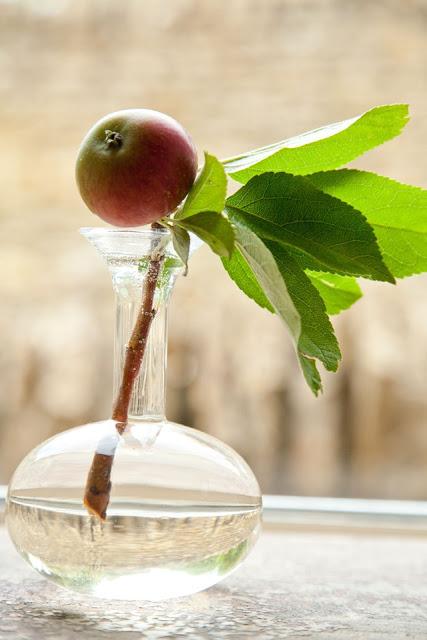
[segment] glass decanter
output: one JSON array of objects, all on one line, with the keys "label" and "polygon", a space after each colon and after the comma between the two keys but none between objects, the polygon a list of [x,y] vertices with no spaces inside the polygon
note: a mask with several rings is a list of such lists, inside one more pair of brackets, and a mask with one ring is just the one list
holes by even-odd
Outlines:
[{"label": "glass decanter", "polygon": [[[18,551],[39,573],[66,588],[100,597],[133,600],[158,600],[190,594],[207,588],[226,576],[241,563],[255,543],[260,529],[262,505],[259,486],[250,468],[236,452],[212,436],[168,421],[164,416],[167,343],[167,308],[174,282],[182,270],[182,264],[173,249],[169,232],[160,229],[122,230],[88,227],[81,232],[96,247],[107,263],[112,279],[117,304],[114,361],[114,398],[120,397],[127,350],[141,306],[141,299],[149,277],[150,261],[154,251],[163,257],[153,292],[153,315],[141,365],[130,393],[129,409],[126,424],[111,419],[76,427],[52,437],[29,453],[16,470],[9,487],[6,518],[9,533]],[[92,491],[95,499],[102,499],[102,517],[90,513],[83,503],[84,492]],[[95,477],[101,478],[105,492],[98,490]]]}]

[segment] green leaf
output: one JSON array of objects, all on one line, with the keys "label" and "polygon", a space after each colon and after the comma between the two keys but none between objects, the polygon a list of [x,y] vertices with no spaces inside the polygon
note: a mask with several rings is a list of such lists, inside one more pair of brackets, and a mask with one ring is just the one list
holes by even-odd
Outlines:
[{"label": "green leaf", "polygon": [[[246,226],[238,222],[234,225],[236,247],[246,264],[240,262],[241,270],[233,270],[228,262],[228,273],[243,291],[253,298],[251,286],[255,280],[272,307],[285,323],[294,339],[297,343],[301,328],[299,315],[293,303],[273,256],[261,239]],[[268,306],[264,304],[260,306]]]},{"label": "green leaf", "polygon": [[198,235],[202,240],[208,244],[213,251],[222,257],[230,257],[233,251],[234,245],[234,231],[229,221],[220,213],[209,211],[204,211],[187,218],[174,222],[176,224]]},{"label": "green leaf", "polygon": [[319,396],[317,395],[323,390],[321,378],[314,359],[305,356],[299,358],[300,365],[305,379],[315,396]]},{"label": "green leaf", "polygon": [[353,305],[363,294],[356,280],[351,277],[322,272],[318,272],[307,270],[306,274],[309,278],[320,294],[325,304],[327,313],[330,315],[337,314]]},{"label": "green leaf", "polygon": [[[362,292],[356,280],[351,277],[322,272],[306,270],[306,274],[321,296],[325,304],[327,313],[331,315],[337,314],[353,305],[362,296]],[[237,247],[236,247],[231,257],[222,259],[223,264],[230,276],[247,296],[256,302],[260,307],[265,308],[274,313],[274,309],[269,302],[253,273]]]},{"label": "green leaf", "polygon": [[408,120],[408,106],[403,104],[374,107],[361,115],[344,121],[332,124],[268,146],[260,148],[224,161],[225,170],[235,180],[245,183],[255,175],[270,171],[277,172],[282,171],[297,175],[306,175],[321,171],[334,169],[346,164],[367,151],[399,135]]},{"label": "green leaf", "polygon": [[223,165],[217,158],[205,152],[205,163],[202,171],[195,182],[186,199],[182,209],[175,214],[175,220],[181,220],[190,217],[202,211],[212,211],[220,213],[224,208],[227,185],[227,180]]},{"label": "green leaf", "polygon": [[308,277],[286,250],[278,242],[266,241],[265,244],[272,254],[284,280],[295,307],[300,315],[302,329],[298,344],[300,356],[310,356],[320,360],[328,371],[336,371],[341,357],[339,347],[323,301],[317,290],[313,285]]},{"label": "green leaf", "polygon": [[267,173],[253,178],[226,201],[226,208],[229,218],[233,221],[238,219],[250,227],[252,231],[264,239],[280,242],[293,256],[303,268],[340,273],[344,275],[352,275],[393,282],[394,280],[383,261],[374,232],[362,214],[347,204],[316,189],[307,178],[283,173]]},{"label": "green leaf", "polygon": [[304,375],[313,392],[317,395],[321,388],[321,383],[315,360],[319,359],[327,369],[336,370],[340,356],[338,345],[333,330],[326,313],[324,304],[319,294],[303,271],[281,245],[273,242],[264,242],[243,223],[237,220],[235,223],[236,247],[231,260],[223,262],[230,276],[243,291],[262,306],[274,310],[285,323],[293,339]]},{"label": "green leaf", "polygon": [[174,224],[170,229],[172,234],[172,240],[174,249],[184,265],[185,268],[184,275],[186,275],[188,271],[188,262],[190,247],[190,237],[189,233],[185,229],[181,228]]},{"label": "green leaf", "polygon": [[270,303],[254,274],[237,245],[236,246],[230,258],[222,258],[222,262],[229,275],[246,295],[257,303],[260,307],[265,308],[274,313],[274,309]]},{"label": "green leaf", "polygon": [[386,264],[394,276],[401,278],[427,271],[427,191],[417,187],[406,185],[370,172],[354,170],[341,170],[317,174],[309,177],[311,182],[321,190],[358,208],[364,214],[374,230]]}]

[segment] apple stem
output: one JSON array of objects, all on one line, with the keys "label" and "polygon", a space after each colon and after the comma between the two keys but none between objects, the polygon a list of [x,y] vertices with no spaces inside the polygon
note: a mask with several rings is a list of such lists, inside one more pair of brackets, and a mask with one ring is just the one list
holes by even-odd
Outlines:
[{"label": "apple stem", "polygon": [[[154,299],[157,282],[164,259],[163,254],[156,254],[153,249],[150,259],[148,270],[144,280],[141,305],[133,331],[127,345],[121,383],[117,397],[113,406],[112,419],[116,421],[116,428],[119,434],[123,433],[127,425],[129,408],[135,381],[139,373],[146,347],[150,330],[156,311],[154,307]],[[108,453],[96,451],[87,478],[84,499],[84,504],[90,513],[97,516],[103,521],[106,517],[106,510],[110,499],[111,485],[110,477],[115,453],[115,445]],[[158,229],[163,227],[154,222],[151,229]]]},{"label": "apple stem", "polygon": [[113,131],[109,130],[105,130],[105,137],[104,141],[108,148],[118,148],[122,145],[123,139],[122,135],[120,133]]}]

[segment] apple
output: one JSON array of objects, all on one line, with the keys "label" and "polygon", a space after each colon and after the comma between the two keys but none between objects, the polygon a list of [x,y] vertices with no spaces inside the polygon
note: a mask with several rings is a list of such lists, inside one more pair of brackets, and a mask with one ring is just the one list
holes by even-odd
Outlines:
[{"label": "apple", "polygon": [[197,151],[188,133],[175,119],[157,111],[146,109],[129,109],[112,113],[99,120],[87,133],[80,146],[76,164],[76,179],[81,196],[89,209],[107,222],[120,227],[131,227],[153,223],[173,212],[190,190],[197,174]]}]

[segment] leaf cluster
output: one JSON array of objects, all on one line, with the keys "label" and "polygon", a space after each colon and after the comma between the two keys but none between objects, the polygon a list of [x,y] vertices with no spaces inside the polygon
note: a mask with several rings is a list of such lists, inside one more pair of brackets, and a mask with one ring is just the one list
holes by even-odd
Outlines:
[{"label": "leaf cluster", "polygon": [[[348,308],[362,296],[358,278],[394,283],[396,279],[427,271],[427,191],[369,172],[341,167],[367,151],[399,135],[408,120],[408,105],[387,105],[374,108],[359,116],[221,161],[206,153],[203,168],[186,200],[173,217],[161,221],[171,229],[175,251],[187,266],[191,233],[197,234],[219,256],[226,271],[239,288],[260,306],[279,316],[290,333],[302,371],[309,386],[316,395],[322,388],[318,365],[319,361],[328,371],[336,371],[341,358],[340,349],[329,317]],[[227,198],[227,177],[243,185]]]}]

